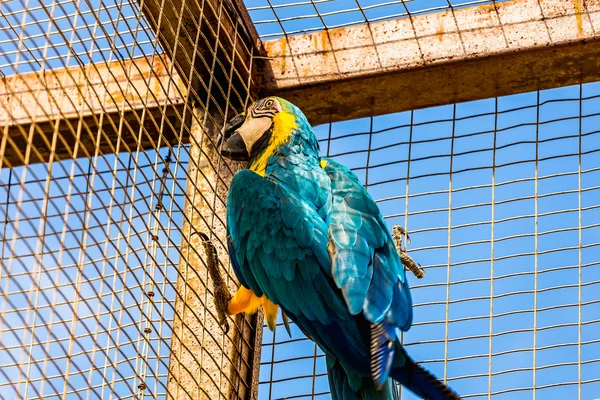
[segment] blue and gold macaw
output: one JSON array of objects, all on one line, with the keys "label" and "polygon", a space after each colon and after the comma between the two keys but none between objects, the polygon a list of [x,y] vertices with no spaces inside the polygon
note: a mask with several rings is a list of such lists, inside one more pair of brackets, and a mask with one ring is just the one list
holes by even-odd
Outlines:
[{"label": "blue and gold macaw", "polygon": [[233,118],[226,127],[221,155],[234,160],[249,161],[249,168],[236,173],[231,183],[227,203],[227,227],[230,258],[241,287],[227,306],[227,313],[254,312],[262,306],[269,328],[274,329],[279,308],[297,324],[304,333],[318,344],[325,354],[333,400],[385,400],[397,398],[395,380],[425,399],[458,399],[455,394],[409,357],[399,341],[398,330],[407,331],[412,324],[412,302],[404,269],[388,229],[377,206],[353,172],[334,160],[319,157],[319,145],[308,121],[297,107],[282,98],[268,97],[253,104],[243,113]]}]

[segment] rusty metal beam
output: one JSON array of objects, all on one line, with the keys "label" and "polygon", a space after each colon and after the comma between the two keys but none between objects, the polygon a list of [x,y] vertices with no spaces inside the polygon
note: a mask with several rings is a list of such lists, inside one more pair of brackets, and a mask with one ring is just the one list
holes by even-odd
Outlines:
[{"label": "rusty metal beam", "polygon": [[0,78],[0,125],[9,133],[3,137],[2,167],[49,161],[50,153],[55,161],[93,155],[97,152],[104,154],[125,151],[127,146],[136,150],[139,144],[141,149],[157,148],[166,143],[159,143],[160,135],[166,141],[178,134],[183,122],[182,113],[186,94],[184,86],[178,76],[165,68],[166,62],[160,56],[151,59],[143,58],[107,63],[98,63],[85,66],[16,75]]},{"label": "rusty metal beam", "polygon": [[312,124],[317,124],[445,104],[506,95],[600,80],[600,0],[521,0],[456,10],[272,40],[263,43],[271,60],[269,75],[263,90],[265,94],[276,94],[293,102],[305,112]]}]

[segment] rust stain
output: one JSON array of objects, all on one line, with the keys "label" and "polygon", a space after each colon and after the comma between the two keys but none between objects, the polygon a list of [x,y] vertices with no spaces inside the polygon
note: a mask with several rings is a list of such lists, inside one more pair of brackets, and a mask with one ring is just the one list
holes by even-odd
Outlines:
[{"label": "rust stain", "polygon": [[[154,79],[153,89],[152,92],[157,99],[160,99],[165,97],[168,98],[168,93],[164,93],[161,83],[159,79]],[[150,101],[154,102],[154,99],[150,99]]]},{"label": "rust stain", "polygon": [[327,51],[328,35],[326,31],[322,31],[312,35],[313,45],[315,51]]},{"label": "rust stain", "polygon": [[441,22],[439,27],[436,31],[436,35],[437,35],[439,41],[442,43],[445,30],[444,29],[443,22]]},{"label": "rust stain", "polygon": [[486,4],[478,6],[476,9],[480,14],[489,13],[494,12],[496,9],[496,4],[494,3],[490,3],[492,4]]},{"label": "rust stain", "polygon": [[478,14],[488,14],[496,12],[496,10],[500,10],[504,8],[511,7],[512,3],[514,3],[518,1],[519,0],[508,0],[510,1],[496,2],[490,4],[486,4],[475,7],[475,11],[476,10]]},{"label": "rust stain", "polygon": [[[141,98],[139,94],[133,91],[127,91],[127,93],[123,93],[121,90],[117,89],[117,90],[111,92],[108,101],[112,102],[114,105],[118,106],[122,105],[123,101],[126,100],[132,103],[135,103],[141,100]],[[149,90],[153,93],[160,99],[160,89],[155,92],[153,87],[149,86]]]},{"label": "rust stain", "polygon": [[574,0],[574,4],[576,21],[578,32],[578,36],[581,37],[583,36],[582,17],[582,0]]},{"label": "rust stain", "polygon": [[[177,82],[177,87],[179,88],[179,92],[183,95],[180,96],[184,97],[187,93],[187,87],[184,83],[179,77],[176,82]],[[176,91],[175,93],[177,93]]]},{"label": "rust stain", "polygon": [[153,76],[151,72],[152,69],[156,74],[156,75],[161,76],[165,75],[166,72],[164,63],[160,59],[156,58],[155,58],[152,63],[151,70],[145,71],[144,70],[144,75],[148,77]]},{"label": "rust stain", "polygon": [[110,93],[110,100],[116,105],[123,102],[124,98],[122,94],[121,91],[114,91]]},{"label": "rust stain", "polygon": [[287,53],[286,55],[287,37],[286,39],[285,37],[280,39],[281,41],[281,53],[283,57],[282,60],[282,70],[285,74],[286,70],[286,65]]}]

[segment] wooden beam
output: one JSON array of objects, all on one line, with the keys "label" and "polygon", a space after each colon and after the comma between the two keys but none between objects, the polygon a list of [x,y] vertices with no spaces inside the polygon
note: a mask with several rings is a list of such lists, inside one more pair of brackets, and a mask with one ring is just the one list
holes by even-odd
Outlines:
[{"label": "wooden beam", "polygon": [[293,102],[303,110],[312,124],[350,119],[557,87],[600,80],[600,0],[565,1],[561,0],[521,0],[460,9],[408,18],[332,30],[267,41],[263,43],[271,60],[263,93],[279,95]]},{"label": "wooden beam", "polygon": [[208,109],[216,107],[216,114],[223,114],[226,108],[233,108],[234,112],[242,111],[247,101],[247,93],[260,85],[260,76],[253,64],[253,55],[264,52],[257,34],[244,7],[239,0],[142,0],[140,4],[141,9],[166,54],[172,61],[185,86],[189,88],[191,101]]},{"label": "wooden beam", "polygon": [[181,230],[181,254],[177,284],[177,294],[172,329],[167,400],[223,399],[234,400],[244,400],[257,399],[258,377],[254,371],[258,370],[262,332],[262,316],[239,315],[228,319],[229,329],[227,333],[219,324],[218,314],[214,302],[213,282],[208,271],[210,255],[199,232],[210,238],[217,255],[216,267],[227,282],[228,291],[234,295],[239,286],[230,264],[227,252],[226,203],[229,183],[240,164],[236,163],[227,164],[218,162],[218,152],[214,145],[214,138],[222,128],[204,117],[205,109],[196,108],[192,119],[189,158],[196,161],[189,163],[187,172],[185,216]]},{"label": "wooden beam", "polygon": [[[225,335],[215,317],[210,281],[207,277],[206,258],[198,232],[206,233],[217,243],[226,243],[225,214],[225,202],[228,182],[235,167],[221,163],[215,144],[226,119],[242,111],[262,82],[253,56],[263,53],[260,41],[240,0],[144,0],[140,2],[141,9],[165,52],[172,62],[189,94],[187,104],[194,114],[190,126],[190,160],[186,190],[186,221],[183,226],[181,267],[177,285],[178,297],[176,301],[167,392],[167,398],[176,400],[204,398],[251,399],[257,396],[262,319],[248,316],[237,316],[233,328]],[[229,258],[221,245],[218,250],[223,270],[229,268]],[[229,290],[234,293],[238,283],[231,278]]]},{"label": "wooden beam", "polygon": [[180,133],[186,89],[179,77],[167,69],[168,61],[160,57],[90,64],[85,66],[15,75],[0,78],[0,125],[9,132],[4,138],[4,150],[2,154],[2,167],[49,161],[52,152],[54,161],[86,156],[130,150],[156,148],[160,147]]}]

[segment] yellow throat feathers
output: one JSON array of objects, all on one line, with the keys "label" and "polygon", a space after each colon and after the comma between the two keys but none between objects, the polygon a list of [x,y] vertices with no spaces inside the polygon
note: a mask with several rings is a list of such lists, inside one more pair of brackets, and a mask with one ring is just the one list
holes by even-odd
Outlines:
[{"label": "yellow throat feathers", "polygon": [[284,144],[290,139],[292,131],[297,128],[296,119],[294,115],[286,111],[281,111],[273,117],[273,131],[266,149],[254,160],[252,162],[249,169],[257,173],[262,176],[265,176],[267,164],[267,160],[280,146]]}]

